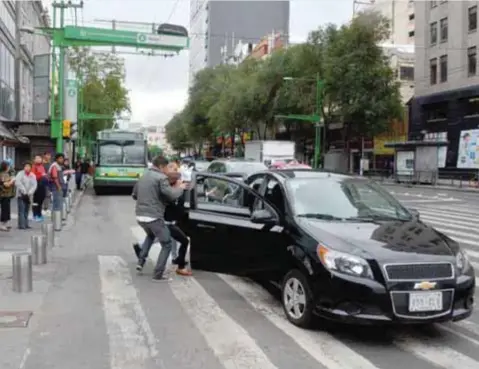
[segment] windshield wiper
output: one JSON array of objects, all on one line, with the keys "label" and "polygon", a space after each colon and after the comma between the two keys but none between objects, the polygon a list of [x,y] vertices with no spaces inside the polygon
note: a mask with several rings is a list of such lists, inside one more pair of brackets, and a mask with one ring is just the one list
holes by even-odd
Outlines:
[{"label": "windshield wiper", "polygon": [[334,220],[343,221],[344,219],[345,218],[336,217],[332,215],[328,214],[314,213],[307,213],[303,214],[299,214],[297,215],[298,217],[311,218],[325,220]]},{"label": "windshield wiper", "polygon": [[345,220],[350,221],[367,222],[386,221],[399,221],[406,222],[412,220],[410,219],[402,218],[398,218],[398,217],[381,214],[367,214],[369,215],[354,217],[350,217],[345,219]]}]

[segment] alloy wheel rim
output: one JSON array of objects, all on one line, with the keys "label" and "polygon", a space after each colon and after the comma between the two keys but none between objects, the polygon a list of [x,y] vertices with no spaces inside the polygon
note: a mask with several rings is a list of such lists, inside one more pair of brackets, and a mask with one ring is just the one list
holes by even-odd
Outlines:
[{"label": "alloy wheel rim", "polygon": [[306,309],[306,295],[305,290],[300,280],[294,277],[287,280],[283,293],[283,297],[285,309],[288,315],[294,319],[299,319],[303,316]]}]

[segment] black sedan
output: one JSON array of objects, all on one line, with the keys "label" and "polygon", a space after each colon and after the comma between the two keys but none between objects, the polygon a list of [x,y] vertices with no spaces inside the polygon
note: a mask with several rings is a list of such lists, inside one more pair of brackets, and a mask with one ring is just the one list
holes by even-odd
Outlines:
[{"label": "black sedan", "polygon": [[[266,279],[274,282],[281,287],[282,304],[288,320],[297,326],[308,327],[314,315],[331,320],[356,324],[399,324],[428,323],[463,320],[472,314],[475,285],[474,271],[467,256],[455,241],[422,222],[417,212],[405,208],[380,185],[362,178],[308,170],[259,171],[242,181],[209,173],[196,173],[190,194],[184,226],[191,239],[190,263],[194,269]],[[210,202],[203,201],[204,192],[193,185],[206,180],[214,180],[216,194]],[[229,196],[223,196],[222,191],[228,191]]]}]

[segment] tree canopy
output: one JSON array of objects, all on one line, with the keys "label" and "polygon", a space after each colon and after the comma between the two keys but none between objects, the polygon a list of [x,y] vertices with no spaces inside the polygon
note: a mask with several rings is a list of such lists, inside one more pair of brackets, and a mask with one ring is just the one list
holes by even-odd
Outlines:
[{"label": "tree canopy", "polygon": [[[276,51],[266,58],[259,60],[248,58],[238,65],[223,65],[204,69],[197,73],[189,92],[189,100],[184,109],[173,117],[166,127],[167,139],[176,151],[190,147],[196,148],[222,134],[232,134],[242,131],[253,132],[256,139],[264,139],[275,133],[280,126],[290,129],[295,127],[312,133],[312,123],[278,119],[276,115],[304,114],[315,114],[318,107],[326,128],[333,122],[343,122],[348,135],[361,137],[379,134],[387,130],[391,121],[402,118],[403,109],[398,84],[388,58],[379,44],[389,36],[389,21],[377,13],[362,13],[350,23],[342,26],[329,25],[310,32],[307,42]],[[319,77],[322,86],[319,100],[317,94],[317,81]]]},{"label": "tree canopy", "polygon": [[[82,113],[89,113],[107,115],[114,117],[130,110],[128,91],[125,86],[125,73],[123,60],[119,57],[111,53],[93,54],[90,48],[71,48],[68,53],[69,64],[78,77],[81,82],[81,92]],[[92,137],[100,130],[111,127],[114,122],[113,118],[106,120],[87,120],[83,121],[83,133]]]}]

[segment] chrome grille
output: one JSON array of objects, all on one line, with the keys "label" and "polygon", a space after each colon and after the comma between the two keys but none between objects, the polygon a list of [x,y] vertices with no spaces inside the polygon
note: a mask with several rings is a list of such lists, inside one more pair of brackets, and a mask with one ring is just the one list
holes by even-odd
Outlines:
[{"label": "chrome grille", "polygon": [[413,263],[411,264],[388,264],[384,266],[386,276],[389,281],[398,281],[431,280],[450,279],[454,277],[454,266],[450,263]]}]

